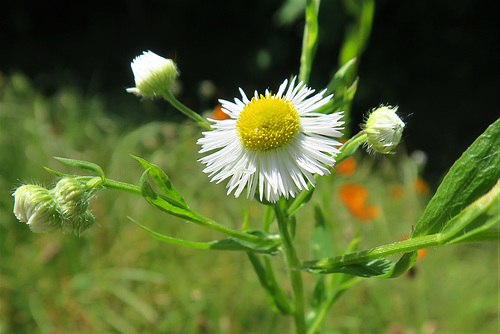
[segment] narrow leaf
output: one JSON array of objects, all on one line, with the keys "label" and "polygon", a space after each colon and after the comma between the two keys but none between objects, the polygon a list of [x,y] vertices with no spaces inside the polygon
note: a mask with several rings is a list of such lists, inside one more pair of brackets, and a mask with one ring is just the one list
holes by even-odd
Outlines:
[{"label": "narrow leaf", "polygon": [[400,276],[412,267],[416,259],[416,252],[410,252],[403,255],[397,263],[384,258],[377,259],[362,263],[357,263],[340,266],[337,264],[333,264],[330,266],[326,266],[316,269],[304,267],[303,269],[314,274],[319,274],[342,273],[362,277],[387,278],[394,278]]},{"label": "narrow leaf", "polygon": [[53,157],[57,160],[67,165],[86,171],[96,174],[101,177],[102,181],[103,180],[105,179],[105,175],[101,167],[98,165],[94,163],[89,162],[80,160],[63,158],[59,157]]},{"label": "narrow leaf", "polygon": [[131,218],[128,217],[132,222],[145,231],[153,237],[163,242],[184,246],[200,249],[222,250],[229,251],[236,251],[257,252],[265,254],[275,255],[278,251],[277,247],[271,248],[255,247],[251,244],[242,242],[234,238],[229,238],[207,242],[197,242],[185,240],[164,235],[150,229]]},{"label": "narrow leaf", "polygon": [[170,181],[169,177],[157,166],[153,164],[148,162],[140,157],[132,156],[134,158],[139,161],[144,168],[149,170],[149,174],[154,182],[167,198],[173,204],[180,207],[188,207],[185,201],[178,191],[177,192]]},{"label": "narrow leaf", "polygon": [[325,94],[329,94],[337,90],[337,89],[342,82],[342,86],[346,86],[351,83],[349,83],[345,82],[344,78],[348,70],[355,64],[357,59],[353,58],[347,62],[342,66],[340,68],[335,74],[330,82],[327,87],[327,93]]}]

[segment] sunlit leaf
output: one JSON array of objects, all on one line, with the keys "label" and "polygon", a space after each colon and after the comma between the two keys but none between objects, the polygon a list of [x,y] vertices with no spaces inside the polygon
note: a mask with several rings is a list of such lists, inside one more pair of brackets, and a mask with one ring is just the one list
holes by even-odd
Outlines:
[{"label": "sunlit leaf", "polygon": [[181,207],[188,207],[185,201],[178,191],[177,192],[170,181],[169,177],[157,166],[139,157],[132,156],[141,163],[144,168],[149,170],[149,174],[154,182],[167,198],[171,202],[175,205]]},{"label": "sunlit leaf", "polygon": [[412,236],[416,236],[433,234],[441,231],[450,218],[455,216],[462,210],[492,188],[499,178],[500,174],[500,119],[487,128],[485,132],[477,138],[475,142],[471,145],[455,163],[447,174],[428,205],[416,226]]}]

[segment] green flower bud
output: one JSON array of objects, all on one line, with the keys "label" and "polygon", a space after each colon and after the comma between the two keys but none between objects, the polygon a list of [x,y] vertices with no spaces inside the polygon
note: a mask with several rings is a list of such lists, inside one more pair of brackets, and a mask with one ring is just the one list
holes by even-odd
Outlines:
[{"label": "green flower bud", "polygon": [[90,194],[83,183],[73,178],[65,177],[60,180],[55,187],[51,190],[58,205],[59,212],[66,218],[77,217],[84,214],[87,210],[89,205]]},{"label": "green flower bud", "polygon": [[156,97],[165,95],[169,90],[176,78],[178,73],[175,63],[170,59],[164,58],[150,51],[145,51],[143,54],[135,58],[131,64],[132,72],[133,70],[136,86],[135,88],[128,88],[127,91],[128,92],[147,97]]},{"label": "green flower bud", "polygon": [[382,106],[374,110],[373,110],[363,127],[367,135],[366,147],[369,152],[378,152],[384,154],[391,154],[393,149],[399,144],[405,124],[396,113],[398,107]]},{"label": "green flower bud", "polygon": [[84,231],[91,227],[95,223],[95,219],[89,209],[89,201],[95,189],[93,187],[89,187],[85,184],[74,178],[66,177],[61,179],[51,191],[54,194],[54,198],[57,203],[57,208],[62,218],[62,226],[64,230],[80,235]]},{"label": "green flower bud", "polygon": [[20,187],[15,191],[13,195],[15,199],[14,208],[13,212],[20,222],[26,222],[29,226],[32,232],[41,233],[51,232],[61,228],[61,218],[57,209],[57,204],[52,194],[45,188],[40,186],[27,184]]}]

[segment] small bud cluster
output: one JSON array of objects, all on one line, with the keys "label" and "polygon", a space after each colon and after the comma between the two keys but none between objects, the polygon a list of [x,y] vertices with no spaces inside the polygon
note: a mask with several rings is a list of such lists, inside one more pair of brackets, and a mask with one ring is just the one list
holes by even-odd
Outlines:
[{"label": "small bud cluster", "polygon": [[363,127],[367,135],[366,145],[369,152],[376,152],[384,154],[389,154],[393,153],[393,149],[399,144],[405,124],[396,113],[398,107],[382,106],[372,111],[365,123]]},{"label": "small bud cluster", "polygon": [[174,62],[170,59],[164,58],[150,51],[145,51],[143,54],[135,58],[131,64],[131,66],[134,76],[136,87],[127,89],[127,92],[146,97],[155,98],[153,97],[163,96],[169,93],[169,90],[177,77],[178,71]]},{"label": "small bud cluster", "polygon": [[68,177],[63,177],[56,185],[53,189],[49,190],[41,186],[28,184],[20,187],[15,191],[13,195],[15,199],[14,209],[14,213],[20,222],[25,222],[29,225],[32,232],[41,233],[51,232],[61,229],[65,232],[70,232],[79,235],[91,227],[95,223],[95,219],[89,208],[89,201],[93,193],[99,186],[99,182],[92,180],[88,183],[84,183],[74,178]]}]

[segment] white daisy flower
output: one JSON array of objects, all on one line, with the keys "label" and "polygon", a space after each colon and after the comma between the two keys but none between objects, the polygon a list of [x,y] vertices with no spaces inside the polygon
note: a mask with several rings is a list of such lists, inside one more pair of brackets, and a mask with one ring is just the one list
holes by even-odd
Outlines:
[{"label": "white daisy flower", "polygon": [[308,183],[315,185],[313,174],[325,175],[330,173],[329,168],[333,166],[341,143],[334,139],[341,136],[342,112],[330,114],[322,114],[314,111],[331,101],[332,95],[322,97],[326,90],[312,96],[314,90],[307,87],[301,82],[295,85],[295,77],[290,84],[285,80],[274,96],[267,89],[264,96],[256,92],[250,101],[240,87],[241,99],[235,99],[235,103],[221,100],[222,110],[231,118],[219,121],[210,119],[213,130],[205,132],[198,142],[202,147],[200,153],[215,151],[199,160],[207,166],[203,171],[218,183],[230,177],[227,187],[229,195],[234,189],[234,196],[238,198],[246,187],[248,198],[253,198],[257,190],[261,201],[264,197],[268,202],[276,202],[282,196],[289,198],[308,188]]}]

